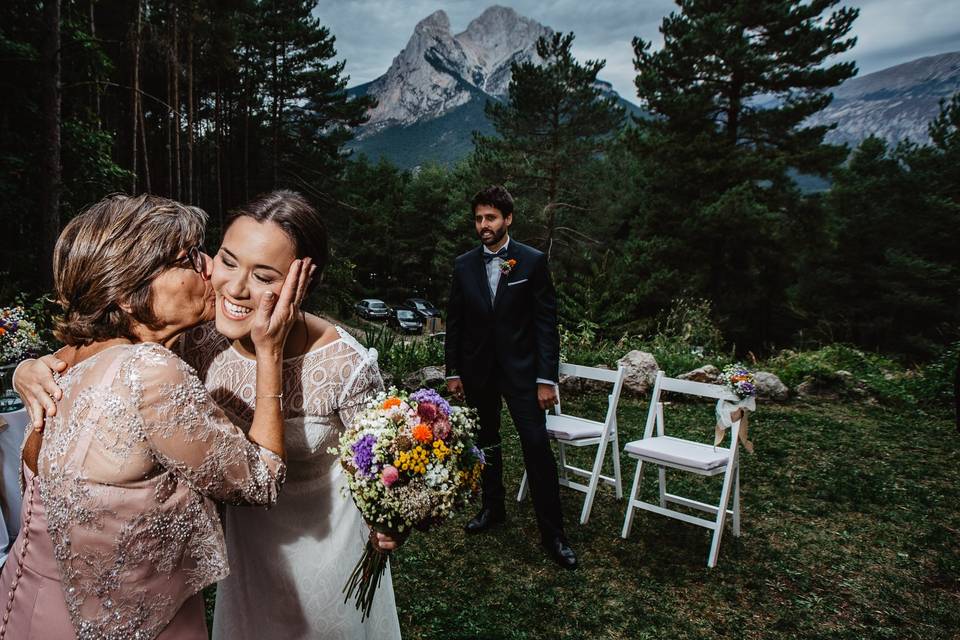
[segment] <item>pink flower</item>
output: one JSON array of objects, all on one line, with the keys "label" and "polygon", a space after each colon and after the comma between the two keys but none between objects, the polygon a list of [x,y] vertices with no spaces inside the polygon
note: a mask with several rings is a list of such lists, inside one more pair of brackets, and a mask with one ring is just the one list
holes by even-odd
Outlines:
[{"label": "pink flower", "polygon": [[438,416],[438,410],[436,404],[429,402],[422,402],[418,404],[417,410],[418,414],[423,421],[428,423],[433,421]]},{"label": "pink flower", "polygon": [[386,465],[382,471],[381,482],[387,487],[389,487],[397,481],[399,477],[399,472],[397,468],[391,465]]},{"label": "pink flower", "polygon": [[448,418],[441,415],[432,424],[433,434],[436,439],[445,440],[450,436],[452,429]]}]

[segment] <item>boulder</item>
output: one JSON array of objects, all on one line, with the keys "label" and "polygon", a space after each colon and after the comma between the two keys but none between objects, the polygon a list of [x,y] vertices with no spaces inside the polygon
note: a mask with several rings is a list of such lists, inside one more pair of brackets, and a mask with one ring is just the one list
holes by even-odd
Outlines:
[{"label": "boulder", "polygon": [[776,375],[768,372],[759,371],[754,373],[754,382],[757,389],[757,397],[763,399],[767,399],[779,402],[786,401],[789,396],[789,389]]},{"label": "boulder", "polygon": [[415,390],[423,387],[441,390],[446,384],[444,367],[438,366],[427,366],[411,373],[404,377],[403,382],[404,389]]},{"label": "boulder", "polygon": [[[559,388],[561,394],[574,395],[578,393],[589,392],[608,392],[613,388],[610,384],[606,382],[596,380],[581,378],[574,376],[560,375]],[[595,368],[610,370],[610,367],[603,364],[595,364]]]},{"label": "boulder", "polygon": [[837,385],[836,381],[829,382],[819,379],[808,377],[796,387],[796,395],[801,398],[836,399],[840,396],[837,392]]},{"label": "boulder", "polygon": [[624,367],[625,371],[624,388],[628,394],[641,397],[646,396],[654,383],[659,367],[652,353],[634,350],[629,352],[619,360],[618,364]]},{"label": "boulder", "polygon": [[699,382],[713,384],[717,383],[718,378],[721,372],[717,367],[708,364],[681,375],[680,374],[679,379]]}]

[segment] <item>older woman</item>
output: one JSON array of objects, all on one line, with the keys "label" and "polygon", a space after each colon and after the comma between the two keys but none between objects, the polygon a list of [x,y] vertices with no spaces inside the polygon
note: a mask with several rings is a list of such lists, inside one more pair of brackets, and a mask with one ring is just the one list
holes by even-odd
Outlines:
[{"label": "older woman", "polygon": [[22,530],[0,578],[6,597],[0,638],[207,639],[201,589],[229,574],[223,535],[212,499],[234,503],[272,505],[284,480],[281,360],[285,341],[308,281],[308,261],[294,261],[278,295],[267,295],[256,310],[251,335],[256,345],[256,411],[247,435],[233,425],[208,394],[193,370],[167,348],[182,332],[213,316],[208,258],[200,251],[206,214],[163,198],[109,196],[67,224],[57,243],[54,266],[56,293],[65,310],[56,333],[70,348],[65,356],[70,367],[59,381],[62,391],[55,417],[47,421],[41,449],[39,433],[33,432],[24,447]]}]

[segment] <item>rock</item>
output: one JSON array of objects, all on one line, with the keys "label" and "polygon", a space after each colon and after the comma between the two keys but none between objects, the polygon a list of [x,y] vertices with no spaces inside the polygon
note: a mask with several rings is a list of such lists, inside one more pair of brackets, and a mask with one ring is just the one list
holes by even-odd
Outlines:
[{"label": "rock", "polygon": [[428,366],[413,372],[404,377],[403,382],[404,389],[415,390],[424,387],[436,389],[441,389],[445,384],[445,371],[443,367],[437,366]]},{"label": "rock", "polygon": [[624,367],[625,371],[624,388],[629,394],[642,397],[647,395],[655,380],[659,367],[653,355],[650,353],[637,350],[633,350],[618,360],[618,364]]},{"label": "rock", "polygon": [[758,398],[771,400],[779,402],[787,400],[789,396],[789,390],[776,375],[768,372],[759,371],[754,373],[754,382],[757,389],[757,394]]},{"label": "rock", "polygon": [[717,367],[708,364],[679,376],[678,379],[714,384],[716,383],[721,372]]},{"label": "rock", "polygon": [[807,378],[797,386],[796,391],[797,397],[806,398],[815,397],[819,399],[836,399],[840,396],[836,391],[836,385],[824,382],[825,381],[812,378]]},{"label": "rock", "polygon": [[[563,394],[573,395],[586,392],[605,392],[609,393],[612,389],[612,385],[607,382],[565,375],[561,375],[559,381],[560,393]],[[610,370],[610,367],[603,364],[595,364],[595,368]]]}]

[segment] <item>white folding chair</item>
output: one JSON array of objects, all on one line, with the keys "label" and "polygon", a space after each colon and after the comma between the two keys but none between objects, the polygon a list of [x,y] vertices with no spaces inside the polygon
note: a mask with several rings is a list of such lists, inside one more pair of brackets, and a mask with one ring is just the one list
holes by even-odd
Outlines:
[{"label": "white folding chair", "polygon": [[[598,485],[601,481],[614,487],[618,499],[622,498],[623,490],[620,468],[616,413],[625,373],[622,365],[616,371],[605,369],[562,363],[559,369],[561,375],[612,383],[613,388],[608,398],[607,412],[603,423],[563,413],[559,401],[546,417],[546,427],[549,437],[558,443],[560,485],[586,493],[579,523],[585,524],[588,520]],[[583,469],[567,462],[566,446],[579,447],[597,447],[592,470]],[[611,451],[614,476],[603,475],[602,471],[608,445]],[[527,474],[525,470],[517,497],[518,503],[525,498],[528,487]],[[586,485],[573,479],[571,475],[589,479]]]},{"label": "white folding chair", "polygon": [[[740,513],[738,441],[740,429],[740,420],[733,423],[730,448],[726,448],[672,437],[665,434],[662,393],[666,391],[715,399],[737,401],[737,397],[724,386],[669,378],[659,371],[655,382],[643,438],[625,445],[624,451],[631,457],[637,459],[637,467],[627,505],[622,537],[627,538],[630,532],[635,508],[643,509],[713,530],[713,536],[706,566],[715,567],[726,516],[732,516],[732,530],[735,537],[740,537]],[[719,504],[712,505],[666,492],[666,467],[682,470],[705,476],[724,475]],[[657,465],[659,478],[659,506],[638,499],[643,461]],[[668,508],[670,503],[706,512],[715,516],[712,521]],[[732,509],[728,509],[731,491],[733,495]],[[714,425],[709,425],[709,433],[714,434]],[[652,433],[656,422],[657,434]]]}]

